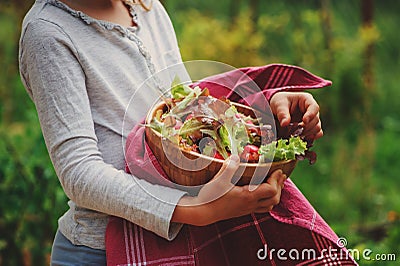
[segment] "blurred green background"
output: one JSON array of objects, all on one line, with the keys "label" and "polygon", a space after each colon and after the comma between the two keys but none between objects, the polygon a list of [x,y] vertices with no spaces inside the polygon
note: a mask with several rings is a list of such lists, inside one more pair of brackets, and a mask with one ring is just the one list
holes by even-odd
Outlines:
[{"label": "blurred green background", "polygon": [[[163,0],[174,24],[184,60],[206,59],[220,61],[237,67],[275,63],[284,63],[298,65],[334,82],[332,87],[312,92],[320,104],[325,136],[316,142],[313,149],[318,153],[318,162],[311,167],[305,162],[300,162],[292,176],[294,181],[313,205],[339,235],[347,239],[349,248],[362,251],[368,248],[375,254],[395,254],[397,261],[380,261],[378,265],[398,265],[400,245],[400,168],[396,158],[400,151],[400,88],[398,80],[400,72],[400,37],[398,33],[400,22],[400,2],[396,0],[375,1],[371,0],[348,1],[344,0],[282,0],[278,1],[264,0],[185,0]],[[52,240],[57,224],[57,218],[67,209],[66,200],[48,157],[34,108],[21,83],[18,72],[17,52],[21,21],[34,0],[1,0],[0,5],[0,102],[0,265],[47,265]],[[378,261],[365,260],[360,256],[359,264],[377,265]]]}]

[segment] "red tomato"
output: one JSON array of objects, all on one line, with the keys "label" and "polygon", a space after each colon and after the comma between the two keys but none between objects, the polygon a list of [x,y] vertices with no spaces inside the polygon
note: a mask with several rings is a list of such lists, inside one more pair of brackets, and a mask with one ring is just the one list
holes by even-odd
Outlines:
[{"label": "red tomato", "polygon": [[259,148],[257,146],[249,144],[245,146],[243,151],[240,156],[241,160],[246,162],[253,163],[258,162],[259,158],[259,156],[258,152]]},{"label": "red tomato", "polygon": [[224,160],[223,156],[217,151],[216,152],[214,155],[214,158]]}]

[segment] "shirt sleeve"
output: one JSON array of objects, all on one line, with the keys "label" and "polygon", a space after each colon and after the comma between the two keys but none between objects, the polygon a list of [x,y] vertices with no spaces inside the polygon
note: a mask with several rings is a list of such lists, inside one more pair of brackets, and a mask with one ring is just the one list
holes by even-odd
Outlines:
[{"label": "shirt sleeve", "polygon": [[171,223],[171,218],[176,205],[185,192],[167,187],[151,184],[115,168],[109,164],[105,163],[98,148],[91,111],[90,103],[85,84],[85,74],[79,62],[79,55],[74,47],[72,40],[56,25],[46,21],[35,20],[28,25],[22,35],[20,43],[20,71],[22,80],[36,107],[45,142],[57,175],[67,196],[79,206],[123,218],[141,226],[169,240],[173,239],[181,228],[180,224]]}]

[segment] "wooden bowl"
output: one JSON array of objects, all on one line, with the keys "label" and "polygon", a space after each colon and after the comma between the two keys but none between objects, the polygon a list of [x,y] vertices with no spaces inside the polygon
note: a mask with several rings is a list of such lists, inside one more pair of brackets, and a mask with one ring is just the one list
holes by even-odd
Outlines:
[{"label": "wooden bowl", "polygon": [[[202,185],[210,181],[220,169],[224,161],[222,160],[203,155],[196,152],[188,151],[182,149],[177,145],[162,137],[160,133],[149,127],[146,127],[145,132],[146,141],[156,158],[171,181],[177,184],[185,186],[195,186]],[[267,177],[274,171],[280,169],[288,176],[290,175],[296,166],[297,160],[288,160],[269,163],[240,163],[239,168],[232,180],[233,183],[239,185],[245,185],[250,183],[257,184],[267,180]],[[150,123],[158,110],[165,110],[165,103],[158,103],[149,113],[146,119],[146,124]],[[254,110],[247,106],[235,103],[233,103],[237,110],[247,115],[255,116]]]}]

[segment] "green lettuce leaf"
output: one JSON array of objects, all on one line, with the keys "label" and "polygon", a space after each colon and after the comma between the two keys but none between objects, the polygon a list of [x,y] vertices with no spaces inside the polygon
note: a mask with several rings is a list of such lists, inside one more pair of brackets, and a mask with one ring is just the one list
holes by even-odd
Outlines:
[{"label": "green lettuce leaf", "polygon": [[276,141],[273,141],[273,142],[263,145],[261,145],[258,152],[260,155],[259,161],[262,162],[270,162],[274,160],[274,158],[276,150]]},{"label": "green lettuce leaf", "polygon": [[200,87],[196,86],[196,87],[192,89],[189,87],[185,85],[182,86],[184,87],[188,87],[190,90],[189,94],[188,94],[170,111],[173,113],[178,113],[185,109],[192,101],[196,99],[201,95],[202,91]]},{"label": "green lettuce leaf", "polygon": [[215,142],[214,147],[221,155],[224,159],[227,159],[229,156],[228,152],[227,152],[222,140],[219,134],[215,131],[218,131],[214,128],[215,129],[201,129],[201,133],[209,135],[212,139],[213,138]]},{"label": "green lettuce leaf", "polygon": [[275,161],[290,160],[296,159],[296,156],[301,155],[305,155],[307,148],[307,143],[298,136],[296,137],[292,137],[288,140],[286,139],[281,139],[277,140],[265,145],[261,145],[258,151],[260,155],[260,161],[265,162]]},{"label": "green lettuce leaf", "polygon": [[225,123],[220,127],[218,132],[221,138],[222,145],[230,150],[231,154],[235,154],[239,155],[243,150],[244,147],[249,141],[247,130],[244,123],[237,116],[238,112],[234,106],[232,106],[226,110],[221,120]]},{"label": "green lettuce leaf", "polygon": [[172,98],[178,100],[184,98],[189,95],[192,91],[192,89],[188,86],[181,83],[181,81],[178,76],[175,76],[175,77],[171,85],[171,92]]}]

